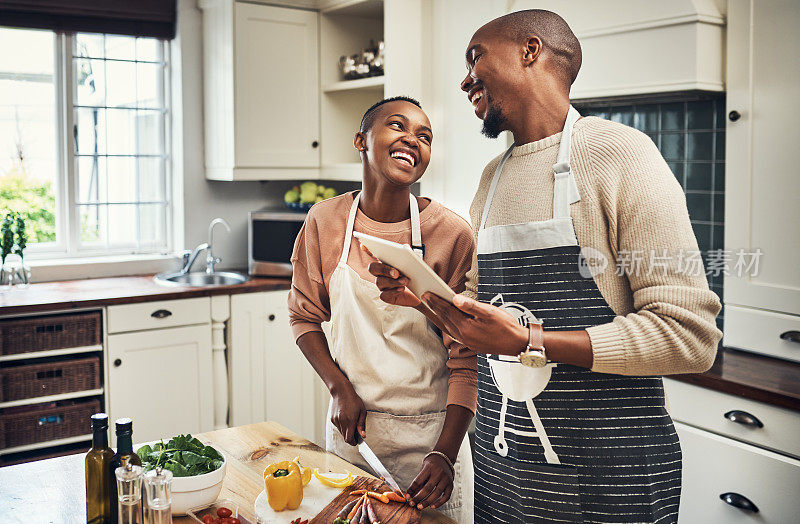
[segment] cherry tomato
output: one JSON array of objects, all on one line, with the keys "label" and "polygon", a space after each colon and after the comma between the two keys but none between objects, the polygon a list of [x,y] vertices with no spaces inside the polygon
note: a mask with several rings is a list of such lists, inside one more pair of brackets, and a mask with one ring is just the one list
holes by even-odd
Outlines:
[{"label": "cherry tomato", "polygon": [[217,509],[217,513],[218,517],[222,518],[226,518],[231,516],[233,512],[229,509],[224,507],[219,507],[221,508]]},{"label": "cherry tomato", "polygon": [[228,524],[241,524],[240,519],[233,517],[231,518],[230,519],[230,523]]},{"label": "cherry tomato", "polygon": [[207,514],[202,517],[202,522],[205,524],[212,524],[214,519],[215,518],[211,515]]}]

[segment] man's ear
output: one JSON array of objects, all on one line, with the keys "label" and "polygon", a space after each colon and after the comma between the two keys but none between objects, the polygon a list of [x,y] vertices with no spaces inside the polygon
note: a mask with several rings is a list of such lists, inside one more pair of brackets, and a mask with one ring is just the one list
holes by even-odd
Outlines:
[{"label": "man's ear", "polygon": [[537,36],[532,36],[526,41],[523,57],[523,65],[527,67],[531,65],[539,56],[541,53],[543,46],[541,39]]},{"label": "man's ear", "polygon": [[366,151],[366,144],[365,135],[361,132],[356,132],[354,139],[354,145],[357,150],[361,152]]}]

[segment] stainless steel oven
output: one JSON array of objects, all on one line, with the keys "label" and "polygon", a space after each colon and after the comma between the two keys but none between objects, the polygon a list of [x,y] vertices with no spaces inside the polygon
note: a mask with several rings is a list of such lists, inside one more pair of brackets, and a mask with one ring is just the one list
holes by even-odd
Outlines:
[{"label": "stainless steel oven", "polygon": [[278,210],[263,209],[249,212],[248,233],[248,271],[250,275],[267,276],[288,276],[292,275],[291,257],[296,237],[305,221],[306,213]]}]

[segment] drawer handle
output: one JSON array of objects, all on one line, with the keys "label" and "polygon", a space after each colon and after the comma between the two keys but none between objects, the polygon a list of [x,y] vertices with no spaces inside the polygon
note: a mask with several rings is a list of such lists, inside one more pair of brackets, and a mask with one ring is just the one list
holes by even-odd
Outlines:
[{"label": "drawer handle", "polygon": [[751,414],[744,411],[738,410],[733,410],[724,414],[724,417],[730,421],[744,425],[759,428],[763,428],[763,424],[758,418]]},{"label": "drawer handle", "polygon": [[118,358],[113,361],[113,365],[116,367],[120,367],[122,363],[122,360]]},{"label": "drawer handle", "polygon": [[737,508],[755,513],[759,512],[758,507],[751,501],[747,498],[737,493],[729,492],[720,495],[720,499],[726,503]]},{"label": "drawer handle", "polygon": [[159,309],[151,313],[151,317],[158,319],[161,319],[166,318],[172,315],[172,312],[168,310],[163,309]]},{"label": "drawer handle", "polygon": [[270,314],[268,317],[269,322],[270,321],[274,321],[276,317],[275,316],[274,314]]},{"label": "drawer handle", "polygon": [[796,343],[800,343],[800,331],[791,330],[789,331],[783,332],[780,336],[781,339]]}]

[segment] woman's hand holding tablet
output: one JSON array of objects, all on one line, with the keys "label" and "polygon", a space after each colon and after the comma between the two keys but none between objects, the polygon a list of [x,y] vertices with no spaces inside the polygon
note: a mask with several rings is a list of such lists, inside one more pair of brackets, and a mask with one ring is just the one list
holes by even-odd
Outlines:
[{"label": "woman's hand holding tablet", "polygon": [[395,268],[409,279],[408,287],[411,292],[419,298],[426,292],[430,292],[452,303],[455,292],[418,256],[414,253],[410,246],[401,244],[358,232],[353,232],[353,236],[377,258],[382,262]]}]

